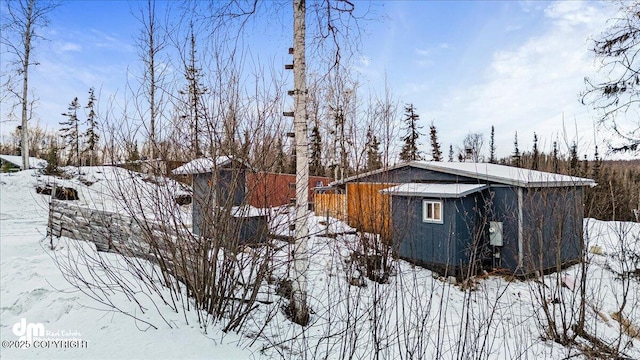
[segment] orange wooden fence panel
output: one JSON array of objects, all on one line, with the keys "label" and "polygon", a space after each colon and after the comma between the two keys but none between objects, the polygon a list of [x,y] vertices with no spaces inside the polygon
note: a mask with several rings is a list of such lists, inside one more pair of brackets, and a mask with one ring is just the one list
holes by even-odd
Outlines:
[{"label": "orange wooden fence panel", "polygon": [[346,198],[346,194],[318,193],[314,195],[315,216],[329,216],[343,221],[347,221]]},{"label": "orange wooden fence panel", "polygon": [[384,239],[390,239],[391,235],[391,199],[389,195],[380,194],[380,190],[395,186],[395,184],[373,183],[349,183],[347,186],[347,205],[348,221],[349,225],[361,231],[378,234],[382,235]]}]

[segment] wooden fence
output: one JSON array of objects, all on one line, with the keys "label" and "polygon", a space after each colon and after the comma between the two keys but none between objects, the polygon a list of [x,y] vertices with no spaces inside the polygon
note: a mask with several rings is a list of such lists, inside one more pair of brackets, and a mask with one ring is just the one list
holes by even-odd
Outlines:
[{"label": "wooden fence", "polygon": [[382,235],[383,239],[391,239],[391,199],[389,195],[380,194],[380,190],[388,188],[396,184],[372,183],[349,183],[347,186],[347,197],[348,221],[349,225],[361,231],[378,234]]},{"label": "wooden fence", "polygon": [[314,195],[315,208],[315,212],[316,216],[327,216],[332,217],[338,219],[342,221],[347,221],[347,213],[346,194],[338,194],[326,193],[322,194],[318,193]]},{"label": "wooden fence", "polygon": [[348,183],[346,194],[334,194],[330,193],[320,194],[315,194],[315,214],[318,216],[330,216],[346,222],[357,230],[381,235],[386,239],[390,239],[391,233],[391,198],[387,195],[381,194],[380,190],[397,185],[395,184],[363,183]]}]

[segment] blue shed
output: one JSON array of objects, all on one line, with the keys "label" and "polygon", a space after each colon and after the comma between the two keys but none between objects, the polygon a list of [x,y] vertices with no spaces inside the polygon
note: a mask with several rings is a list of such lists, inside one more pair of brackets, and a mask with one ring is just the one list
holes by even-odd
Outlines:
[{"label": "blue shed", "polygon": [[202,158],[194,160],[173,170],[174,175],[192,175],[192,230],[194,234],[210,238],[231,241],[235,244],[242,243],[260,243],[265,241],[268,231],[267,217],[265,212],[251,207],[248,202],[246,187],[246,175],[248,168],[245,164],[228,156],[220,156],[216,158]]},{"label": "blue shed", "polygon": [[580,260],[583,244],[582,230],[583,218],[582,190],[584,186],[595,186],[595,181],[588,179],[486,163],[425,162],[414,161],[352,177],[331,185],[338,186],[351,182],[392,184],[380,192],[391,197],[392,241],[398,256],[442,273],[464,277],[482,268],[504,269],[519,275],[557,270]]}]

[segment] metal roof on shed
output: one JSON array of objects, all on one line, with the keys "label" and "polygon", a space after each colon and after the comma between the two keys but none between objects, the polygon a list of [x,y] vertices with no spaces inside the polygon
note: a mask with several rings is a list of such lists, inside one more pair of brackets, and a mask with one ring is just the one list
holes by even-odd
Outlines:
[{"label": "metal roof on shed", "polygon": [[196,174],[207,173],[211,172],[218,167],[225,166],[231,163],[233,159],[228,156],[220,156],[215,158],[208,157],[206,158],[201,158],[193,160],[177,168],[172,171],[174,175],[183,175]]},{"label": "metal roof on shed", "polygon": [[479,184],[441,184],[419,183],[408,183],[381,190],[380,193],[396,196],[415,196],[437,198],[459,198],[482,190],[488,187],[487,185]]},{"label": "metal roof on shed", "polygon": [[415,166],[434,171],[439,171],[462,176],[466,176],[497,183],[519,186],[520,187],[552,187],[575,186],[596,186],[595,180],[553,173],[501,165],[488,163],[440,162],[416,162]]},{"label": "metal roof on shed", "polygon": [[597,185],[595,181],[590,179],[520,168],[503,165],[484,163],[420,161],[414,161],[410,162],[402,163],[386,169],[381,169],[353,176],[340,181],[333,182],[329,185],[338,185],[357,180],[372,175],[405,167],[413,167],[438,172],[473,178],[483,181],[494,183],[510,185],[527,188],[538,187],[593,186]]}]

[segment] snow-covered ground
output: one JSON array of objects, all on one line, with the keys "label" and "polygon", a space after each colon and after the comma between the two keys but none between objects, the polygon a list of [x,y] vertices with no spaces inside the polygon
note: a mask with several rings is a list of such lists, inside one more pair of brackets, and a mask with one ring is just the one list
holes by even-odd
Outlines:
[{"label": "snow-covered ground", "polygon": [[[538,280],[522,281],[490,274],[462,286],[437,277],[432,272],[401,261],[395,262],[388,283],[380,284],[367,279],[362,280],[365,286],[353,286],[348,283],[359,272],[348,260],[358,245],[358,239],[345,224],[320,217],[312,217],[308,300],[312,311],[310,324],[304,328],[289,322],[281,308],[286,302],[275,294],[275,284],[265,284],[261,295],[272,302],[258,304],[240,333],[224,332],[216,325],[200,328],[196,311],[175,311],[158,300],[157,295],[140,292],[136,297],[146,312],[121,293],[114,293],[110,301],[124,312],[119,312],[71,286],[56,265],[56,261],[74,259],[80,252],[97,256],[92,244],[64,238],[54,240],[55,250],[51,249],[46,233],[49,196],[36,194],[36,184],[53,180],[33,170],[0,175],[0,354],[2,358],[165,359],[202,359],[341,358],[371,359],[377,353],[381,359],[440,358],[500,359],[565,358],[579,353],[575,346],[564,346],[549,339],[549,319],[554,321],[554,329],[570,334],[579,313],[580,265]],[[640,327],[640,279],[627,277],[625,282],[615,274],[636,270],[640,260],[631,255],[640,253],[640,224],[598,221],[586,218],[585,229],[589,248],[596,254],[590,254],[585,287],[585,330],[629,358],[640,359],[640,335],[632,332]],[[149,194],[170,194],[182,191],[177,184],[161,179],[142,181],[144,177],[116,168],[83,168],[85,185],[76,178],[57,183],[79,189],[80,204],[110,211],[122,211],[120,202],[113,196],[115,179],[144,187]],[[284,264],[274,270],[274,277],[285,278],[288,270],[286,265],[291,249],[286,243],[277,243],[274,264]],[[185,205],[175,211],[185,224],[190,223],[190,207]],[[120,260],[116,254],[99,254],[116,266]],[[593,344],[581,336],[574,342],[584,349]],[[153,216],[153,206],[142,203],[145,216]],[[281,220],[281,233],[289,230],[287,224]],[[44,337],[28,337],[42,329]],[[621,318],[616,316],[626,296]],[[624,327],[613,318],[623,319]],[[339,235],[332,237],[322,236],[330,233]],[[16,344],[30,347],[17,349]],[[157,191],[161,187],[170,191]]]},{"label": "snow-covered ground", "polygon": [[[63,256],[69,251],[77,252],[78,241],[62,239],[54,251],[49,250],[49,240],[45,239],[49,196],[36,194],[35,188],[38,182],[47,181],[46,177],[37,178],[34,171],[23,171],[17,173],[0,175],[0,279],[1,330],[2,347],[0,353],[3,359],[174,359],[180,358],[191,359],[218,358],[223,359],[250,359],[254,351],[236,346],[241,337],[235,334],[225,334],[214,328],[208,329],[207,334],[203,334],[193,313],[187,324],[184,315],[165,311],[165,316],[171,324],[171,328],[161,320],[154,310],[143,314],[123,296],[114,295],[114,303],[154,324],[161,325],[156,331],[148,326],[98,303],[75,289],[63,277],[52,257],[56,255]],[[50,341],[39,344],[50,348],[35,348],[35,344],[26,349],[16,349],[12,341],[19,340],[13,328],[24,319],[29,324],[44,324],[46,339],[65,340],[80,339],[79,348],[55,349],[56,346],[73,346],[69,343]],[[110,178],[99,173],[88,173],[88,177],[99,181],[87,188],[76,181],[70,180],[58,183],[80,189],[81,203],[97,203],[113,209],[115,206],[111,197],[98,195],[107,193],[108,185],[100,182]],[[91,245],[79,243],[91,250]],[[107,173],[113,169],[101,168]],[[112,254],[103,254],[108,257],[117,257]]]}]

